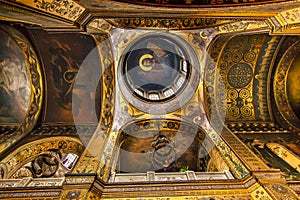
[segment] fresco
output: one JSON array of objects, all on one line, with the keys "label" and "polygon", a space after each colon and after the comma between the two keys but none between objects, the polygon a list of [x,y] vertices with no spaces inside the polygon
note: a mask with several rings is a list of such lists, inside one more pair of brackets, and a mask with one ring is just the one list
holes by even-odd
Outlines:
[{"label": "fresco", "polygon": [[[100,69],[99,56],[97,50],[96,45],[91,37],[77,33],[47,33],[46,31],[38,30],[33,30],[32,33],[33,34],[45,68],[45,76],[47,81],[46,90],[47,99],[44,116],[43,117],[43,122],[48,123],[73,123],[75,117],[77,122],[84,123],[97,121],[100,111],[100,86],[98,85],[97,91],[89,91],[86,87],[87,82],[96,81],[100,76]],[[81,80],[78,87],[74,88],[75,81],[77,77],[80,67],[88,69],[80,74]],[[91,106],[95,104],[95,108]],[[88,55],[90,57],[86,59]],[[97,112],[95,116],[95,111]]]},{"label": "fresco", "polygon": [[[207,165],[210,158],[208,153],[202,146],[201,142],[191,136],[179,131],[167,131],[147,130],[147,132],[141,132],[137,131],[137,136],[131,133],[125,136],[121,146],[117,163],[117,171],[121,173],[131,172],[135,173],[140,172],[154,171],[159,172],[178,172],[182,169],[186,168],[189,170],[205,172],[207,169]],[[143,134],[143,138],[139,136]],[[179,140],[181,144],[178,144]]]},{"label": "fresco", "polygon": [[4,31],[0,29],[0,89],[0,124],[15,123],[21,123],[25,117],[29,103],[30,99],[30,85],[28,73],[25,60],[23,56],[22,51],[13,38]]}]

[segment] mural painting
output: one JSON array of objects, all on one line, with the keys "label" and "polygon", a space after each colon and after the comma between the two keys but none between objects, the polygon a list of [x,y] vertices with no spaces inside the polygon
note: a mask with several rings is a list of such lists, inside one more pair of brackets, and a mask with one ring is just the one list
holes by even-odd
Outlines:
[{"label": "mural painting", "polygon": [[[47,96],[46,108],[43,120],[46,123],[73,123],[75,117],[77,122],[83,123],[90,122],[96,122],[100,112],[100,86],[97,80],[100,78],[100,67],[99,57],[95,43],[90,36],[79,34],[58,33],[54,34],[50,34],[44,31],[37,30],[32,32],[36,41],[37,46],[42,56],[42,60],[44,64],[45,74],[47,81]],[[94,91],[88,89],[88,84],[95,81],[98,86]],[[78,77],[77,75],[80,68],[83,68],[87,70],[81,70],[80,77],[80,81],[76,80]],[[73,86],[77,83],[76,87]]]},{"label": "mural painting", "polygon": [[22,122],[25,117],[29,103],[30,99],[30,85],[28,73],[25,60],[23,56],[22,51],[15,41],[11,36],[1,29],[0,30],[0,90],[0,124],[8,124],[12,123],[17,124]]}]

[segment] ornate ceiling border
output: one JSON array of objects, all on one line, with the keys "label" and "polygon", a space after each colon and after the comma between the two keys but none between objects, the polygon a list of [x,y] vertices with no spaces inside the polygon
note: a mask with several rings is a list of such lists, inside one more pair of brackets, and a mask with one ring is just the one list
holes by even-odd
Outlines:
[{"label": "ornate ceiling border", "polygon": [[[300,11],[300,0],[288,1],[281,1],[281,0],[269,2],[267,4],[244,6],[237,5],[232,7],[210,7],[200,9],[187,7],[183,8],[175,8],[146,6],[130,4],[122,2],[103,0],[99,2],[88,3],[72,0],[15,0],[15,1],[1,0],[0,8],[11,10],[10,6],[16,8],[12,10],[19,9],[20,13],[26,15],[24,19],[8,12],[3,12],[4,15],[0,17],[3,21],[9,21],[32,24],[55,30],[63,29],[66,30],[82,30],[89,23],[95,19],[114,18],[120,18],[116,21],[110,21],[119,27],[121,22],[126,24],[127,27],[138,24],[140,24],[146,27],[151,26],[152,22],[157,25],[157,28],[168,28],[174,26],[183,28],[191,25],[195,28],[201,26],[210,26],[216,23],[218,24],[227,21],[246,21],[253,20],[268,23],[268,28],[272,34],[298,34],[300,27],[299,15]],[[28,16],[28,11],[38,16],[39,17],[32,17]],[[142,19],[153,18],[154,15],[156,19],[151,20],[144,20]],[[49,23],[44,19],[48,18]],[[54,25],[55,21],[58,25]]]},{"label": "ornate ceiling border", "polygon": [[72,0],[15,0],[14,2],[24,5],[28,7],[33,8],[46,13],[49,14],[55,15],[55,16],[63,18],[67,20],[73,21],[73,22],[77,20],[85,10],[85,8],[74,1]]},{"label": "ornate ceiling border", "polygon": [[277,107],[280,113],[286,122],[292,127],[297,130],[299,130],[299,125],[300,121],[294,113],[288,101],[287,96],[286,84],[288,75],[288,72],[296,56],[300,49],[300,40],[298,40],[298,41],[291,45],[291,47],[285,52],[280,61],[276,70],[274,78],[274,96]]},{"label": "ornate ceiling border", "polygon": [[[254,20],[250,19],[246,20],[221,19],[217,18],[180,18],[172,19],[164,18],[160,19],[152,18],[136,17],[134,18],[95,18],[90,21],[86,26],[88,32],[95,33],[100,32],[108,34],[113,28],[119,27],[129,29],[162,30],[184,30],[203,29],[208,28],[215,29],[217,33],[222,34],[235,33],[239,32],[260,31],[270,31],[270,28],[266,20]],[[206,38],[208,35],[201,35]]]},{"label": "ornate ceiling border", "polygon": [[272,28],[272,33],[275,34],[299,34],[300,32],[300,7],[284,11],[281,12],[276,15],[269,18],[268,21],[270,24]]},{"label": "ornate ceiling border", "polygon": [[222,0],[218,0],[203,1],[199,3],[199,1],[187,0],[182,1],[162,0],[155,0],[157,1],[151,0],[145,0],[141,1],[133,0],[113,0],[117,2],[122,2],[137,5],[153,6],[160,7],[169,7],[174,8],[172,7],[179,8],[203,8],[214,7],[212,8],[219,7],[223,7],[244,6],[255,5],[259,5],[277,2],[286,2],[283,0],[271,0],[257,1],[253,0],[249,2],[250,1],[231,1],[231,3],[227,3]]}]

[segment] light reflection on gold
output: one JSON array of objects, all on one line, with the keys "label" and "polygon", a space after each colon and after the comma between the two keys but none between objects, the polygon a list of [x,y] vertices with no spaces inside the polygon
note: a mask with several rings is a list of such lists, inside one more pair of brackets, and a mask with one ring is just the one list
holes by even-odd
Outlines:
[{"label": "light reflection on gold", "polygon": [[274,153],[279,157],[281,158],[296,170],[299,172],[300,172],[300,158],[296,155],[287,149],[283,146],[279,144],[275,143],[267,143],[266,146]]},{"label": "light reflection on gold", "polygon": [[299,52],[298,54],[295,58],[288,72],[287,80],[286,85],[287,83],[286,89],[287,87],[287,94],[289,103],[291,106],[293,111],[298,118],[300,118],[300,90],[299,86],[300,82],[300,56],[299,58],[300,54]]}]

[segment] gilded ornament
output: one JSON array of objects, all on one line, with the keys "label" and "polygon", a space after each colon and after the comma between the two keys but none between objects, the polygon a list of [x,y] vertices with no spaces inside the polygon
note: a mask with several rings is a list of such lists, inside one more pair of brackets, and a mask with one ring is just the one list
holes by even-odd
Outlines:
[{"label": "gilded ornament", "polygon": [[[171,19],[164,19],[144,18],[109,18],[105,20],[112,26],[117,27],[129,28],[158,29],[156,28],[163,29],[176,30],[189,29],[193,28],[193,29],[209,27],[211,26],[223,24],[228,22],[228,20],[222,20],[210,18],[191,18],[185,19],[187,18]],[[203,33],[200,34],[206,37]]]},{"label": "gilded ornament", "polygon": [[288,98],[288,95],[287,90],[290,89],[287,85],[287,79],[289,70],[291,67],[293,63],[293,61],[298,54],[300,45],[300,41],[296,41],[284,54],[281,59],[276,70],[275,76],[274,79],[274,93],[275,101],[280,113],[284,119],[288,124],[296,129],[299,129],[299,119],[296,115],[292,108]]},{"label": "gilded ornament", "polygon": [[[20,147],[13,152],[8,156],[1,161],[7,166],[8,172],[7,177],[9,178],[13,176],[17,171],[29,162],[33,161],[36,157],[39,161],[37,160],[38,165],[35,165],[36,173],[44,164],[40,162],[40,161],[44,159],[40,159],[37,157],[41,156],[50,149],[59,149],[59,145],[60,145],[62,141],[66,143],[67,147],[61,151],[69,153],[74,153],[80,155],[82,151],[82,146],[81,142],[77,139],[72,138],[68,137],[50,137],[52,138],[47,138],[28,143]],[[45,165],[45,167],[50,167],[50,171],[45,172],[46,173],[52,173],[51,170],[57,168],[55,163],[57,163],[57,156],[47,156],[48,154],[46,156],[49,161]],[[49,155],[53,155],[53,152],[50,154]],[[55,170],[54,174],[57,171]],[[40,173],[44,173],[41,171]]]},{"label": "gilded ornament", "polygon": [[70,20],[74,21],[78,19],[83,12],[86,9],[74,1],[72,0],[29,0],[31,1],[25,0],[18,0],[16,1],[23,4],[34,8],[45,12],[51,14]]}]

